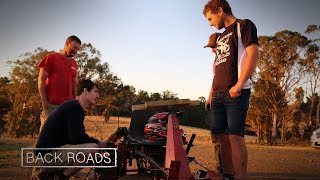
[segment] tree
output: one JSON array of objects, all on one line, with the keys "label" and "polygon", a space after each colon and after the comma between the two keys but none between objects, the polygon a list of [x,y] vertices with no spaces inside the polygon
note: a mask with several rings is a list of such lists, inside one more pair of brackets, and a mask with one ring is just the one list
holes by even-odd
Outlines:
[{"label": "tree", "polygon": [[[8,122],[6,125],[7,132],[11,135],[16,137],[31,134],[35,134],[39,128],[39,120],[41,103],[37,88],[37,81],[39,69],[37,65],[47,54],[53,52],[40,48],[38,48],[33,52],[26,53],[16,60],[9,62],[14,64],[14,65],[10,73],[11,80],[9,88],[9,97],[10,101],[13,105],[13,109],[8,114]],[[98,78],[101,84],[107,81],[107,85],[114,83],[117,87],[119,80],[109,72],[108,63],[101,63],[99,51],[94,48],[91,44],[84,43],[80,48],[79,53],[74,57],[78,62],[78,66],[79,70],[78,75],[79,79],[87,78],[88,79]]]},{"label": "tree", "polygon": [[4,119],[5,114],[7,114],[12,108],[12,104],[8,96],[9,92],[8,93],[9,89],[8,89],[10,81],[8,77],[0,77],[0,134],[4,132],[5,129],[4,128],[6,122]]},{"label": "tree", "polygon": [[159,92],[153,93],[151,93],[150,97],[148,92],[143,90],[139,90],[137,94],[136,93],[135,104],[139,104],[143,103],[147,101],[167,100],[169,100],[178,99],[177,94],[174,93],[168,90],[163,91],[162,94],[158,93]]},{"label": "tree", "polygon": [[8,89],[10,81],[8,77],[0,77],[0,119],[2,119],[5,114],[12,108],[12,105],[8,96],[9,94]]},{"label": "tree", "polygon": [[101,55],[99,51],[90,43],[83,43],[80,48],[78,52],[74,57],[77,62],[78,66],[78,79],[93,79],[102,80],[109,79],[111,74],[109,68],[109,66],[107,62],[103,63],[101,61]]},{"label": "tree", "polygon": [[37,48],[34,52],[30,52],[26,53],[16,60],[9,62],[14,64],[12,69],[10,72],[10,77],[11,82],[8,90],[9,94],[9,99],[13,106],[12,110],[8,114],[8,121],[6,125],[6,129],[9,134],[15,137],[31,134],[33,137],[39,128],[40,124],[40,120],[39,120],[41,104],[40,97],[38,93],[37,82],[38,74],[39,70],[37,64],[50,52],[46,50],[41,48]]},{"label": "tree", "polygon": [[149,100],[151,99],[148,92],[143,90],[139,90],[137,94],[136,93],[136,98],[135,103],[137,104],[141,104],[147,101],[151,101]]},{"label": "tree", "polygon": [[[301,80],[304,76],[303,71],[304,66],[301,64],[306,57],[302,54],[311,41],[297,32],[293,32],[286,30],[274,34],[274,36],[259,36],[260,52],[260,58],[258,64],[258,68],[259,72],[257,76],[258,81],[254,88],[256,96],[261,99],[262,99],[265,104],[264,108],[268,110],[266,114],[270,121],[272,118],[272,135],[273,139],[277,139],[277,128],[281,125],[283,130],[285,130],[285,126],[288,121],[290,121],[290,112],[288,112],[288,105],[295,101],[295,94],[294,89],[301,84]],[[282,141],[285,133],[282,131]]]},{"label": "tree", "polygon": [[169,100],[178,99],[177,94],[175,94],[171,92],[169,90],[163,91],[161,98],[162,96],[162,100]]},{"label": "tree", "polygon": [[[313,39],[309,45],[308,46],[305,55],[307,57],[302,63],[305,67],[306,74],[306,78],[310,85],[311,95],[310,94],[311,105],[310,112],[309,110],[308,122],[311,127],[311,131],[313,131],[319,123],[319,119],[320,103],[318,103],[316,113],[314,113],[316,91],[319,89],[320,67],[319,51],[319,47],[320,37]],[[310,35],[314,35],[316,32],[320,33],[320,26],[314,25],[309,25],[306,30],[305,32]]]},{"label": "tree", "polygon": [[135,88],[132,86],[120,84],[117,89],[117,101],[116,105],[119,109],[119,111],[118,115],[122,115],[127,116],[131,115],[130,112],[131,105],[132,105],[135,99]]},{"label": "tree", "polygon": [[255,132],[257,136],[257,143],[260,143],[264,137],[265,138],[268,139],[268,132],[267,130],[268,128],[269,130],[271,122],[267,120],[270,119],[270,112],[265,107],[265,105],[264,100],[253,93],[252,97],[251,95],[250,105],[249,110],[248,108],[246,123],[247,124],[250,126],[250,130]]},{"label": "tree", "polygon": [[90,79],[96,82],[99,86],[99,90],[100,98],[97,103],[97,107],[89,108],[88,114],[99,114],[96,110],[102,108],[104,113],[102,113],[105,117],[106,122],[109,120],[110,114],[113,110],[117,109],[116,103],[118,100],[117,94],[120,92],[116,89],[122,84],[121,80],[110,72],[109,66],[107,62],[102,63],[101,57],[101,53],[90,43],[83,43],[80,48],[78,52],[75,56],[78,66],[78,79]]},{"label": "tree", "polygon": [[161,94],[157,92],[153,93],[151,93],[150,98],[151,101],[157,101],[162,99]]}]

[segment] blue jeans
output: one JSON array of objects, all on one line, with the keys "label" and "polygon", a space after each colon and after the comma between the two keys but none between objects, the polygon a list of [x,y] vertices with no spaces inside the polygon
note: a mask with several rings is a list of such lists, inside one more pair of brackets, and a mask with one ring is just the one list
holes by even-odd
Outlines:
[{"label": "blue jeans", "polygon": [[242,136],[244,136],[245,122],[247,112],[248,108],[251,91],[250,89],[242,89],[240,97],[234,98],[230,97],[229,92],[214,93],[212,100],[212,114],[211,133],[216,134],[222,133],[231,134]]}]

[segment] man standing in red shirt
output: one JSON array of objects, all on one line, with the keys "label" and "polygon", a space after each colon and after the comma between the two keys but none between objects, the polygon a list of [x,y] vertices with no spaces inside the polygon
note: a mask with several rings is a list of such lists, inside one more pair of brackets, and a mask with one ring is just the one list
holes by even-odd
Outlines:
[{"label": "man standing in red shirt", "polygon": [[47,55],[38,65],[40,69],[38,80],[38,88],[40,95],[42,103],[42,110],[40,118],[41,121],[40,132],[47,118],[59,105],[68,100],[73,100],[75,97],[75,86],[77,82],[77,64],[73,57],[76,54],[80,47],[81,43],[80,39],[76,36],[71,36],[66,39],[64,48],[58,53],[52,53]]}]

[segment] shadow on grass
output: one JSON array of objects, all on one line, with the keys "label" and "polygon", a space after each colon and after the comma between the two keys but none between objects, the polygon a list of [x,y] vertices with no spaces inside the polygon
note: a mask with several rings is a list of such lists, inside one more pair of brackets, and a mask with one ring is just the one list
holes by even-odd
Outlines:
[{"label": "shadow on grass", "polygon": [[320,179],[320,171],[319,174],[312,174],[294,173],[254,173],[254,172],[249,174],[251,180],[252,179],[278,179],[276,180],[280,179],[283,180],[287,179],[289,180],[293,179],[304,180],[306,179],[311,180],[316,179]]}]

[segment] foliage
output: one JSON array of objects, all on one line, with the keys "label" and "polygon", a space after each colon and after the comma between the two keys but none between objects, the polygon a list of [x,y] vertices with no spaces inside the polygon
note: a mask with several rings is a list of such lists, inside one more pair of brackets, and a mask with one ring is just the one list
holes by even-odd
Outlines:
[{"label": "foliage", "polygon": [[80,48],[78,52],[74,57],[77,62],[78,66],[78,79],[110,79],[110,75],[111,75],[109,68],[109,66],[107,62],[103,63],[101,61],[101,55],[99,51],[90,43],[83,43]]},{"label": "foliage", "polygon": [[8,77],[0,77],[0,117],[1,121],[2,119],[7,112],[12,108],[12,103],[11,103],[9,98],[8,97],[8,93],[9,89],[8,89],[10,81]]},{"label": "foliage", "polygon": [[[319,84],[320,72],[320,65],[319,52],[320,54],[319,48],[320,38],[318,37],[319,38],[314,38],[308,46],[307,51],[306,49],[305,55],[307,58],[302,62],[305,67],[306,75],[306,81],[307,81],[310,88],[310,94],[311,106],[309,112],[307,125],[311,127],[311,131],[315,130],[317,125],[319,124],[320,104],[319,102],[315,103],[316,94],[319,90],[320,82]],[[306,30],[306,33],[311,36],[311,35],[315,35],[317,32],[319,36],[320,30],[320,26],[314,25],[309,25]],[[317,107],[316,113],[315,114],[313,108]]]},{"label": "foliage", "polygon": [[9,62],[13,63],[13,67],[10,73],[10,85],[8,89],[8,94],[10,101],[13,105],[12,110],[8,114],[8,121],[6,125],[6,129],[9,134],[15,137],[17,137],[30,134],[33,135],[36,133],[39,128],[39,121],[41,103],[40,105],[40,97],[37,90],[37,85],[38,71],[37,64],[50,52],[41,48],[37,48],[32,54],[31,52],[23,54],[19,59]]},{"label": "foliage", "polygon": [[277,137],[277,132],[281,126],[281,136],[282,140],[285,140],[285,136],[286,124],[294,122],[292,118],[296,112],[292,106],[295,101],[301,101],[303,98],[303,92],[301,88],[306,71],[307,73],[306,65],[314,62],[313,54],[308,52],[314,52],[310,50],[311,40],[297,32],[293,32],[286,30],[277,33],[273,36],[259,36],[260,52],[260,58],[258,64],[258,73],[255,75],[256,83],[254,83],[254,90],[252,94],[251,104],[247,120],[250,125],[260,138],[267,138],[270,143],[271,139],[271,131],[273,131],[273,137]]},{"label": "foliage", "polygon": [[[53,52],[40,48],[38,48],[33,52],[26,53],[15,60],[9,62],[13,64],[13,67],[10,72],[10,78],[4,77],[0,79],[1,86],[0,87],[0,106],[3,113],[1,119],[6,112],[8,118],[7,118],[5,127],[9,135],[17,137],[31,134],[33,137],[36,132],[37,134],[40,124],[40,120],[39,120],[41,105],[37,85],[37,81],[39,70],[37,65],[47,54]],[[108,63],[106,62],[102,63],[100,52],[90,43],[83,43],[80,48],[79,51],[74,58],[76,59],[78,66],[78,79],[91,79],[97,83],[99,87],[100,98],[96,106],[88,108],[87,114],[96,115],[100,115],[102,114],[107,117],[111,115],[124,116],[130,116],[130,106],[137,101],[168,99],[177,99],[177,95],[167,90],[162,93],[152,93],[144,97],[135,94],[135,88],[129,85],[123,84],[119,78],[110,72]],[[3,127],[4,123],[0,123]]]},{"label": "foliage", "polygon": [[12,108],[12,104],[8,96],[9,89],[8,89],[10,81],[8,77],[0,77],[0,134],[4,132],[5,131],[5,127],[4,129],[6,123],[5,118],[5,114],[7,114]]}]

